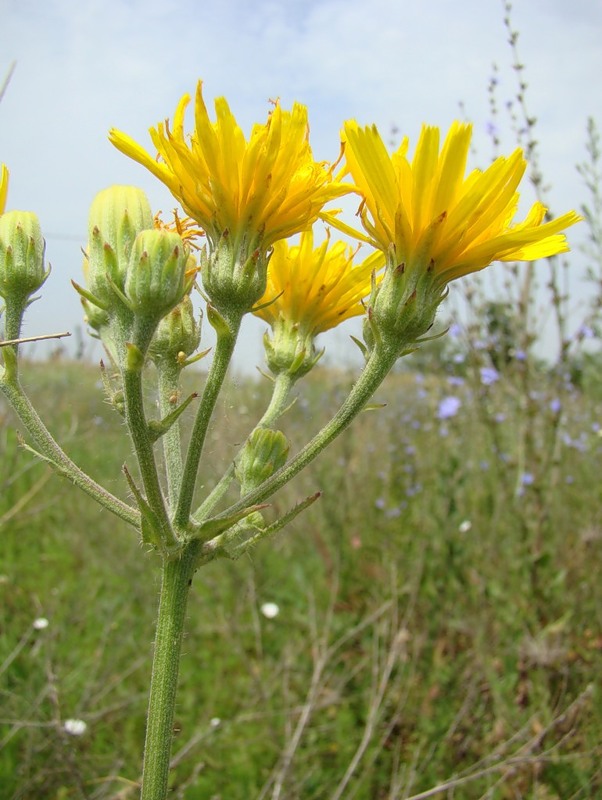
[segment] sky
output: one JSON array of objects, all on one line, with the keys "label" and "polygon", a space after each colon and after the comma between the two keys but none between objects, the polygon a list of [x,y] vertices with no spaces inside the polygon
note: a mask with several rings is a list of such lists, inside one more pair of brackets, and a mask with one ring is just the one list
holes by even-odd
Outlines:
[{"label": "sky", "polygon": [[[141,167],[121,154],[106,140],[109,128],[116,127],[151,149],[147,128],[172,115],[182,94],[194,92],[197,80],[203,78],[206,104],[224,94],[244,132],[266,119],[270,98],[279,97],[285,109],[296,100],[308,105],[314,158],[334,161],[338,153],[339,131],[344,120],[355,117],[361,124],[376,123],[385,139],[407,134],[414,143],[424,122],[446,127],[459,116],[474,122],[474,166],[487,166],[493,153],[489,132],[492,120],[487,87],[497,64],[500,137],[509,152],[517,145],[504,107],[517,93],[502,0],[431,0],[427,3],[399,0],[203,0],[0,0],[0,81],[15,61],[15,70],[0,107],[0,159],[11,172],[7,209],[33,210],[39,215],[53,272],[28,316],[25,335],[84,329],[78,297],[70,286],[70,279],[81,280],[81,248],[86,244],[88,208],[97,191],[116,183],[137,185],[147,192],[153,209],[168,212],[177,205],[167,189]],[[602,4],[593,0],[515,0],[511,15],[526,76],[529,112],[536,117],[541,163],[549,187],[549,206],[558,214],[580,206],[587,198],[575,165],[585,160],[586,120],[593,116],[602,127]],[[251,320],[235,363],[242,369],[262,363],[261,338],[265,323]],[[351,322],[340,332],[323,337],[328,351],[345,359],[348,333],[359,331]],[[571,248],[577,249],[586,236],[585,225],[570,231]],[[212,341],[206,330],[205,347]]]}]

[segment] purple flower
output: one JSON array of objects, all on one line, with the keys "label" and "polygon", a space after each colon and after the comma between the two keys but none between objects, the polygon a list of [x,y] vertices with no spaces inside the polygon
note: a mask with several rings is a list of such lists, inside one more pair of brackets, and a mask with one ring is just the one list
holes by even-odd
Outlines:
[{"label": "purple flower", "polygon": [[450,327],[448,333],[449,337],[455,338],[459,337],[462,331],[461,326],[456,323],[453,323]]},{"label": "purple flower", "polygon": [[561,402],[559,398],[555,398],[550,401],[549,407],[552,412],[552,413],[557,414],[559,413],[562,407],[562,406]]},{"label": "purple flower", "polygon": [[588,325],[584,323],[579,328],[576,333],[576,337],[580,340],[586,338],[593,338],[595,334],[594,330]]},{"label": "purple flower", "polygon": [[460,399],[454,396],[447,396],[440,401],[438,409],[437,416],[440,420],[448,419],[454,417],[458,412],[461,406],[461,402]]},{"label": "purple flower", "polygon": [[521,476],[521,482],[523,486],[533,485],[535,479],[533,474],[528,472],[524,472]]},{"label": "purple flower", "polygon": [[447,380],[450,386],[461,386],[465,383],[464,378],[463,378],[459,376],[448,376]]},{"label": "purple flower", "polygon": [[482,384],[486,386],[489,386],[493,384],[500,378],[500,374],[495,368],[491,367],[482,367],[480,370],[480,376]]}]

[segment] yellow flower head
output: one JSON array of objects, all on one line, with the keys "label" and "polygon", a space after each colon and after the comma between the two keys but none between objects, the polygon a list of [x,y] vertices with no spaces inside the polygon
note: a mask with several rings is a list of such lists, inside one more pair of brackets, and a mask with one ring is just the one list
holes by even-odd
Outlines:
[{"label": "yellow flower head", "polygon": [[495,261],[535,260],[569,250],[562,231],[581,219],[574,211],[544,223],[546,208],[536,201],[523,222],[513,223],[519,200],[518,187],[526,168],[526,161],[520,148],[508,157],[500,156],[484,171],[475,169],[466,178],[465,173],[472,130],[470,125],[454,122],[440,150],[440,129],[432,126],[423,126],[413,158],[409,161],[407,154],[409,145],[406,137],[396,152],[389,154],[375,126],[362,128],[354,121],[348,121],[344,126],[347,169],[363,199],[359,213],[368,237],[362,237],[386,253],[393,244],[395,262],[407,269],[430,270],[440,286],[464,275],[478,271]]},{"label": "yellow flower head", "polygon": [[347,192],[349,188],[334,181],[331,166],[313,160],[308,138],[307,108],[295,102],[291,111],[284,111],[277,101],[265,124],[255,124],[247,142],[224,97],[215,100],[216,122],[211,122],[202,94],[202,82],[198,82],[195,103],[195,128],[189,137],[184,135],[184,115],[191,97],[184,95],[177,107],[172,126],[166,121],[150,129],[151,138],[158,152],[157,160],[126,135],[113,129],[108,136],[118,149],[147,168],[167,186],[186,212],[203,228],[214,248],[225,234],[236,243],[267,250],[274,242],[304,230],[314,222],[326,202]]},{"label": "yellow flower head", "polygon": [[7,168],[3,163],[0,167],[0,214],[4,213],[6,202],[8,187],[9,177],[9,173]]},{"label": "yellow flower head", "polygon": [[372,274],[383,266],[384,258],[380,252],[373,253],[358,266],[353,266],[354,249],[342,242],[330,243],[329,237],[314,250],[312,230],[302,232],[299,244],[290,246],[284,241],[277,242],[269,262],[266,291],[255,314],[270,324],[274,328],[281,322],[288,326],[297,326],[313,337],[364,311],[361,301],[370,293]]}]

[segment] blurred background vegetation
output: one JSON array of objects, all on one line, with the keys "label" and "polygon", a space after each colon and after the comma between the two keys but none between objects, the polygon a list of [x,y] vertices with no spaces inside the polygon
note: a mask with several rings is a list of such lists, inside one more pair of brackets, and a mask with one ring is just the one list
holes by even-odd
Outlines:
[{"label": "blurred background vegetation", "polygon": [[[587,301],[576,305],[567,288],[572,254],[535,265],[494,266],[495,288],[478,277],[462,282],[462,311],[441,324],[451,330],[403,361],[374,398],[387,406],[366,412],[313,466],[273,499],[278,510],[319,489],[323,497],[274,541],[238,562],[214,562],[197,575],[190,601],[179,692],[171,796],[187,800],[405,800],[431,797],[476,800],[583,800],[602,797],[602,710],[599,679],[602,669],[602,353],[602,207],[599,136],[594,121],[589,121],[585,162],[578,167],[585,183]],[[127,528],[33,459],[20,444],[9,410],[0,405],[0,797],[7,800],[136,798],[158,587],[154,561]],[[82,468],[121,497],[127,493],[120,467],[132,459],[121,419],[103,399],[97,366],[57,357],[23,365],[23,381],[53,433]],[[271,389],[264,377],[232,376],[207,445],[200,491],[209,490],[264,409]],[[296,449],[333,414],[353,382],[353,375],[324,363],[300,384],[296,402],[284,419],[284,430]],[[512,129],[531,162],[533,189],[545,203],[545,187],[537,159],[536,122],[526,105],[523,69],[508,19],[518,89],[508,108]],[[500,124],[495,82],[490,87],[492,119]],[[199,390],[205,374],[191,372],[189,390]]]}]

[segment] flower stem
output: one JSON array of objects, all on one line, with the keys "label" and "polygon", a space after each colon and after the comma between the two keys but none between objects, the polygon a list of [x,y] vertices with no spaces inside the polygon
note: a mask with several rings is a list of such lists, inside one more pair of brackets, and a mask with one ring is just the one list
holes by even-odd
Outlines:
[{"label": "flower stem", "polygon": [[[162,437],[167,484],[169,508],[174,509],[181,484],[182,476],[181,427],[177,419]],[[176,362],[163,359],[158,366],[158,386],[160,414],[162,418],[173,412],[172,398],[178,398],[179,380],[181,369]]]},{"label": "flower stem", "polygon": [[223,384],[236,342],[243,315],[237,314],[222,328],[218,332],[214,358],[207,379],[191,435],[186,458],[176,512],[174,518],[175,525],[184,529],[189,521],[200,460],[205,439],[216,401]]},{"label": "flower stem", "polygon": [[39,455],[58,472],[70,480],[104,507],[137,529],[140,524],[140,516],[137,510],[117,498],[97,483],[79,468],[66,454],[54,439],[40,418],[18,381],[5,375],[0,378],[0,389],[7,398],[25,428],[39,449]]},{"label": "flower stem", "polygon": [[144,410],[142,386],[142,370],[128,368],[123,371],[123,382],[127,423],[138,462],[147,501],[157,516],[166,544],[174,545],[177,541],[170,525],[159,481],[153,447]]},{"label": "flower stem", "polygon": [[141,800],[163,800],[167,797],[170,758],[173,733],[173,723],[182,643],[188,595],[194,572],[198,544],[192,541],[183,549],[180,559],[164,560],[157,622],[148,710],[142,778]]},{"label": "flower stem", "polygon": [[229,516],[251,505],[263,502],[288,482],[310,463],[329,444],[348,427],[355,417],[359,414],[391,369],[399,355],[399,348],[387,347],[380,345],[375,348],[352,390],[335,415],[291,461],[275,473],[256,489],[245,496],[239,501],[215,517],[216,520]]},{"label": "flower stem", "polygon": [[[274,424],[286,409],[289,395],[295,381],[288,373],[281,373],[274,381],[273,392],[268,407],[254,429],[255,430],[261,427],[269,428]],[[228,489],[234,476],[235,468],[235,458],[221,478],[193,515],[195,521],[202,522],[208,517],[212,510],[222,498]]]}]

